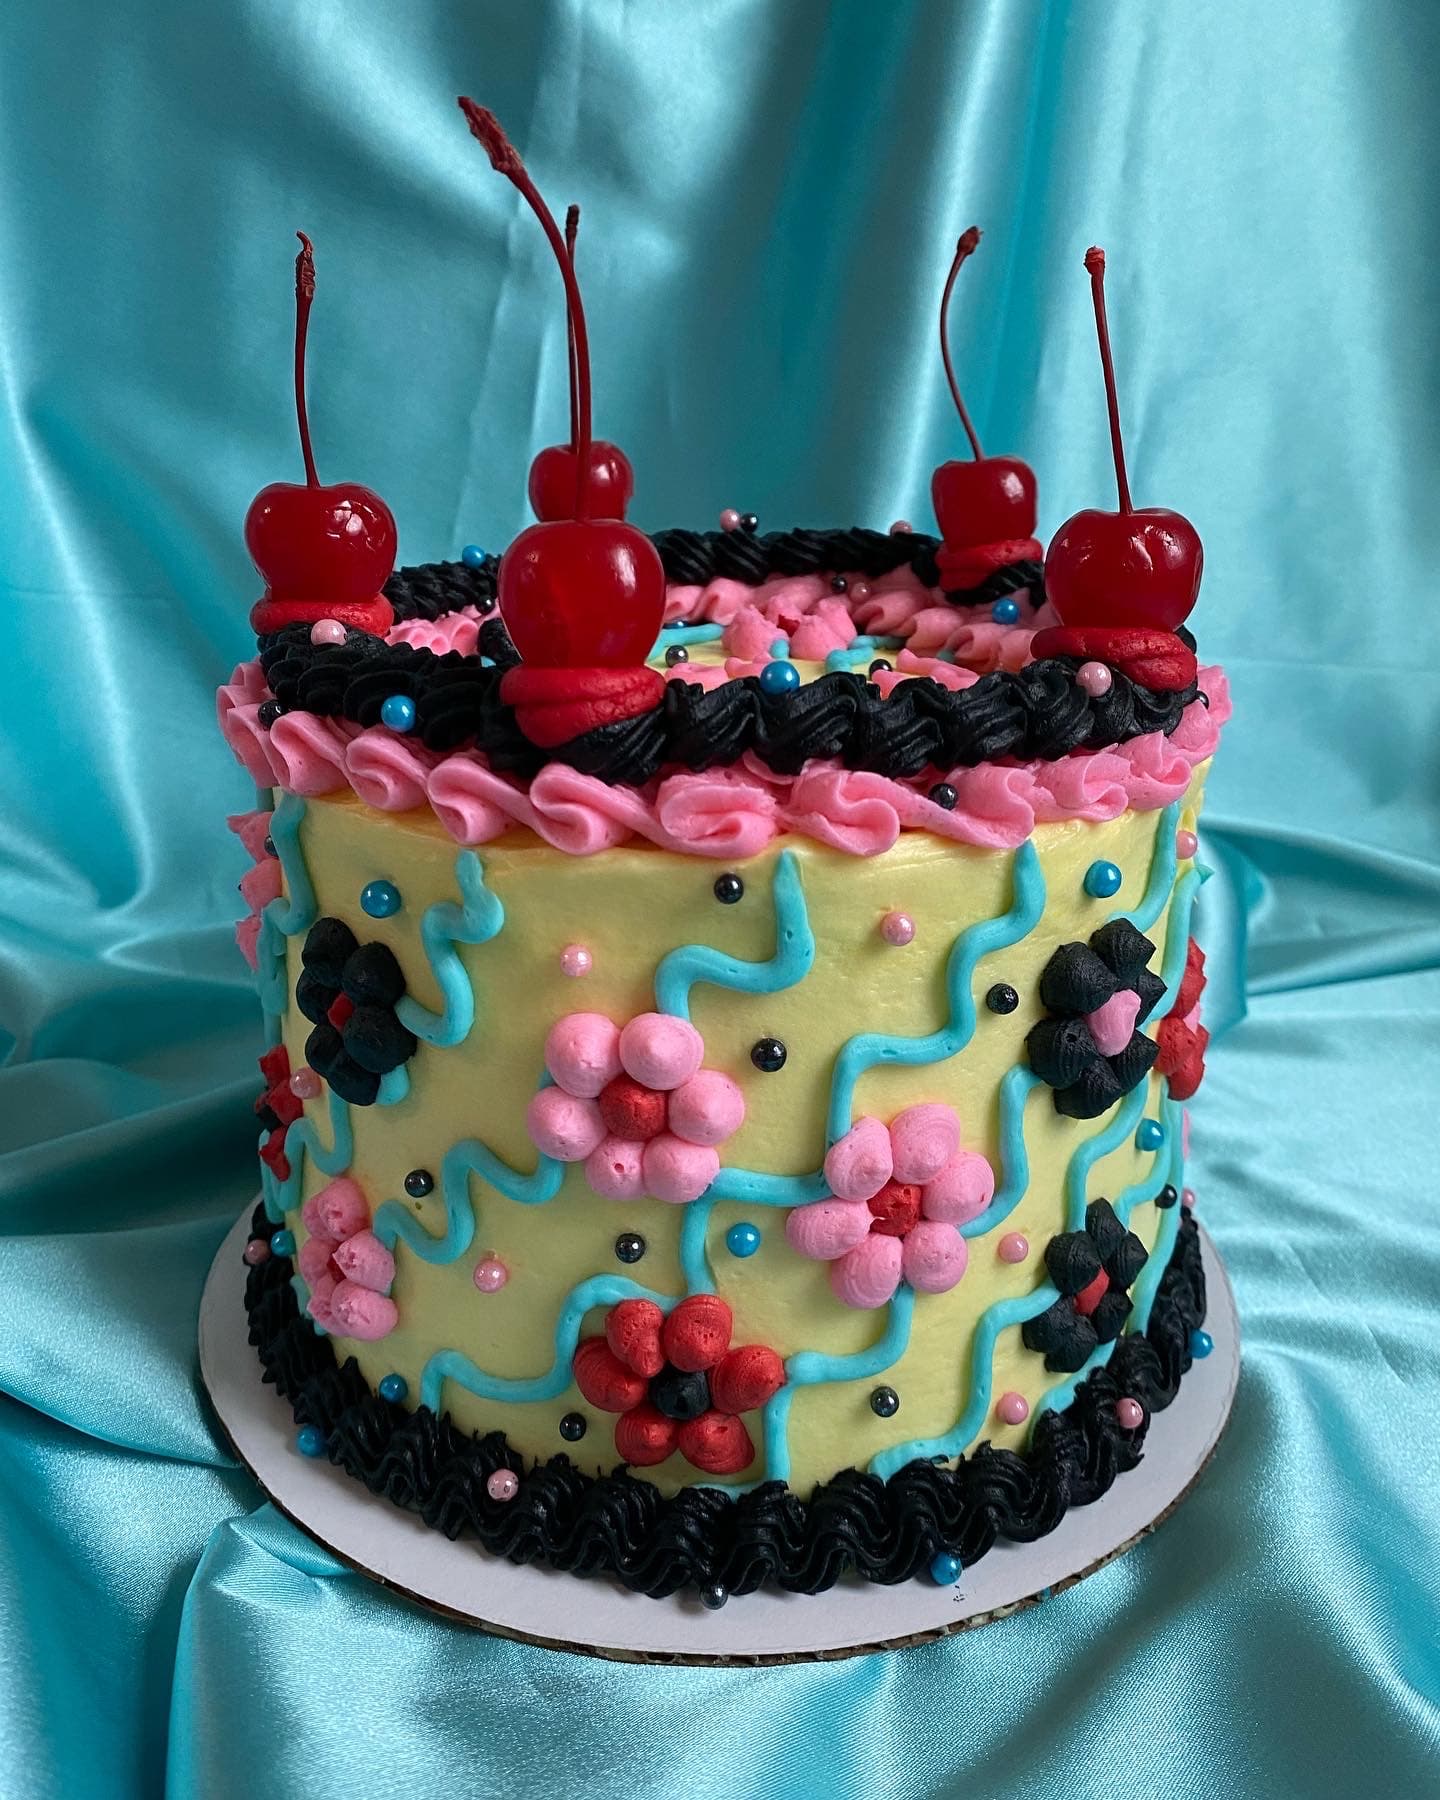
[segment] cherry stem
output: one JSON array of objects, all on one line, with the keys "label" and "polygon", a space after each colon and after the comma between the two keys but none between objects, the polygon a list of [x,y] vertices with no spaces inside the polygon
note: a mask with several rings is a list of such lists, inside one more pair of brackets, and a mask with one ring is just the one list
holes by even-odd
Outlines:
[{"label": "cherry stem", "polygon": [[961,267],[978,245],[982,233],[973,225],[961,235],[943,292],[940,314],[940,344],[945,372],[952,397],[975,458],[980,461],[985,456],[980,441],[962,397],[954,372],[949,348],[947,325],[950,300]]},{"label": "cherry stem", "polygon": [[576,451],[576,495],[574,516],[577,520],[589,517],[589,483],[587,478],[591,441],[591,382],[588,337],[580,292],[565,242],[553,216],[530,177],[520,157],[493,113],[464,96],[458,102],[470,129],[489,156],[493,167],[513,184],[529,204],[545,232],[560,267],[566,290],[570,325],[573,332],[576,366],[576,399],[574,439]]},{"label": "cherry stem", "polygon": [[[574,329],[567,312],[567,348],[569,372],[570,416],[570,447],[574,450],[577,407],[576,378],[576,363]],[[577,204],[571,204],[567,209],[564,234],[567,253],[573,270],[575,245],[578,235],[580,209]]]},{"label": "cherry stem", "polygon": [[1091,247],[1086,253],[1084,262],[1091,279],[1092,295],[1105,385],[1120,512],[1128,515],[1133,509],[1125,463],[1117,394],[1104,294],[1105,254],[1100,247]]},{"label": "cherry stem", "polygon": [[307,485],[312,488],[319,486],[312,448],[305,392],[305,359],[309,317],[315,289],[315,275],[312,243],[304,232],[296,231],[302,247],[296,258],[296,309],[294,367],[295,394],[299,431]]}]

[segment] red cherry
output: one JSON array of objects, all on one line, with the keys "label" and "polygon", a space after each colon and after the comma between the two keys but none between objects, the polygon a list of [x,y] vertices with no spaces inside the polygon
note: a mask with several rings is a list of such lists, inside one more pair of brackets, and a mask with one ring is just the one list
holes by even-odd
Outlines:
[{"label": "red cherry", "polygon": [[975,461],[950,460],[933,471],[931,488],[933,505],[947,551],[959,551],[990,544],[1017,544],[1017,555],[1007,560],[1021,560],[1025,551],[1038,558],[1038,547],[1023,542],[1034,538],[1037,511],[1035,474],[1023,460],[1013,457],[986,457],[956,381],[948,342],[948,309],[959,270],[980,242],[981,232],[973,225],[961,235],[943,293],[940,314],[940,347],[948,385]]},{"label": "red cherry", "polygon": [[315,469],[305,396],[305,349],[314,285],[313,249],[307,235],[297,232],[302,246],[296,260],[295,397],[306,484],[272,483],[258,494],[246,513],[246,546],[266,583],[266,597],[252,609],[251,624],[261,634],[288,624],[327,617],[379,634],[393,623],[393,611],[380,591],[393,570],[397,545],[396,523],[386,503],[371,489],[351,482],[322,487]]},{"label": "red cherry", "polygon": [[1054,536],[1044,563],[1047,597],[1064,623],[1073,626],[1156,627],[1174,631],[1190,613],[1198,595],[1203,568],[1203,550],[1196,528],[1179,513],[1163,508],[1134,508],[1128,484],[1104,294],[1105,255],[1094,246],[1086,254],[1104,378],[1119,505],[1115,514],[1088,508],[1069,519]]},{"label": "red cherry", "polygon": [[[541,450],[531,462],[528,487],[529,500],[537,518],[546,522],[574,517],[577,489],[577,453],[572,445],[554,445]],[[633,470],[628,458],[617,446],[604,440],[595,440],[591,445],[585,507],[589,516],[604,520],[623,520],[634,490]]]}]

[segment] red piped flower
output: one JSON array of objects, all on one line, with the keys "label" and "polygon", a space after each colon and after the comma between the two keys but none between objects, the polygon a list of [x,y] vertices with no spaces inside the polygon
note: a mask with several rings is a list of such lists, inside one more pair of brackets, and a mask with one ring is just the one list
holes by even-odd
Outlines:
[{"label": "red piped flower", "polygon": [[1186,1102],[1194,1095],[1204,1075],[1204,1056],[1210,1036],[1199,1020],[1199,1003],[1205,985],[1204,954],[1193,936],[1188,943],[1186,965],[1175,1007],[1159,1026],[1156,1034],[1160,1048],[1155,1067],[1168,1080],[1171,1098]]},{"label": "red piped flower", "polygon": [[786,1381],[780,1355],[763,1345],[730,1346],[734,1315],[717,1294],[688,1296],[666,1317],[655,1303],[641,1298],[619,1302],[606,1317],[604,1335],[582,1340],[571,1363],[576,1385],[589,1404],[616,1414],[615,1445],[624,1462],[637,1466],[657,1465],[678,1450],[693,1466],[713,1476],[739,1473],[754,1460],[755,1448],[740,1415],[763,1407]]},{"label": "red piped flower", "polygon": [[259,1058],[259,1066],[267,1086],[255,1103],[254,1110],[267,1134],[258,1154],[280,1181],[288,1179],[292,1169],[284,1149],[288,1126],[301,1116],[304,1103],[289,1088],[290,1071],[288,1053],[284,1045],[278,1045]]}]

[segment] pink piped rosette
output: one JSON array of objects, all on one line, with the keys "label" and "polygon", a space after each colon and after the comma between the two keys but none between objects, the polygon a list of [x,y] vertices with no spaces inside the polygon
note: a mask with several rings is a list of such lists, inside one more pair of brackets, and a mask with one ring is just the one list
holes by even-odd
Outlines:
[{"label": "pink piped rosette", "polygon": [[956,1227],[979,1215],[994,1197],[994,1173],[985,1156],[960,1148],[961,1125],[953,1107],[929,1102],[902,1111],[888,1126],[872,1116],[861,1117],[830,1149],[823,1166],[831,1194],[788,1213],[786,1239],[802,1255],[830,1263],[831,1286],[842,1303],[860,1309],[875,1309],[892,1299],[902,1279],[921,1292],[942,1293],[958,1285],[968,1264],[968,1248]]},{"label": "pink piped rosette", "polygon": [[365,1341],[376,1341],[391,1333],[397,1322],[397,1309],[388,1292],[395,1275],[394,1256],[370,1229],[370,1207],[358,1185],[347,1176],[334,1180],[304,1203],[300,1217],[309,1235],[296,1252],[298,1269],[309,1288],[308,1312],[313,1321],[338,1334]]},{"label": "pink piped rosette", "polygon": [[588,1184],[601,1197],[619,1200],[645,1195],[680,1205],[700,1198],[720,1170],[718,1147],[740,1126],[745,1114],[744,1096],[735,1082],[721,1071],[703,1068],[704,1044],[700,1033],[688,1021],[661,1013],[638,1014],[622,1027],[599,1013],[575,1012],[560,1019],[547,1036],[543,1058],[555,1085],[538,1090],[527,1108],[527,1129],[538,1150],[565,1163],[583,1163]]}]

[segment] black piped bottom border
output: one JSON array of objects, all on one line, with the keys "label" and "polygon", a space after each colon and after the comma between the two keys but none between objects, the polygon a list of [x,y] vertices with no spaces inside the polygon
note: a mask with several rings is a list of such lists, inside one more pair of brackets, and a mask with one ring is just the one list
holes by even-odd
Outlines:
[{"label": "black piped bottom border", "polygon": [[[849,1572],[887,1585],[924,1575],[942,1550],[972,1566],[999,1538],[1030,1543],[1055,1529],[1070,1506],[1091,1504],[1140,1461],[1150,1414],[1171,1404],[1192,1361],[1190,1339],[1205,1317],[1205,1286],[1198,1228],[1187,1213],[1143,1334],[1121,1338],[1108,1365],[1086,1378],[1068,1409],[1041,1415],[1030,1447],[1023,1454],[983,1444],[952,1468],[914,1461],[887,1480],[853,1470],[842,1472],[804,1501],[778,1481],[737,1497],[709,1488],[687,1488],[671,1498],[621,1468],[606,1476],[587,1475],[561,1454],[528,1469],[500,1432],[470,1438],[428,1409],[383,1401],[372,1391],[353,1357],[338,1366],[333,1346],[299,1312],[289,1257],[273,1256],[247,1272],[249,1340],[259,1353],[264,1380],[290,1401],[296,1422],[321,1428],[331,1462],[450,1537],[475,1537],[485,1549],[522,1565],[539,1561],[578,1575],[608,1574],[630,1589],[660,1598],[690,1587],[745,1594],[767,1584],[803,1594],[824,1591]],[[485,1482],[500,1467],[521,1475],[519,1494],[508,1503],[490,1499]],[[1146,1420],[1134,1431],[1119,1425],[1114,1403],[1124,1395],[1141,1401]],[[257,1207],[251,1233],[269,1235],[263,1207]]]}]

